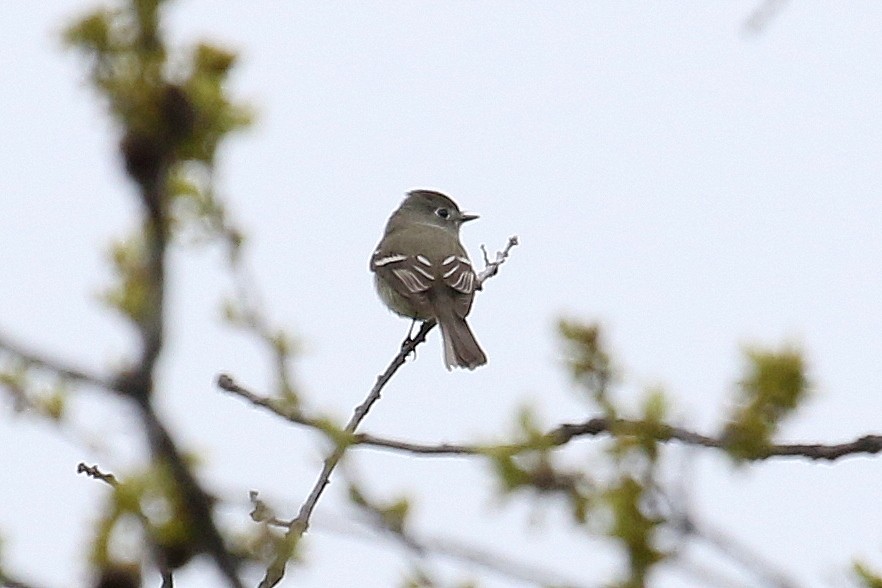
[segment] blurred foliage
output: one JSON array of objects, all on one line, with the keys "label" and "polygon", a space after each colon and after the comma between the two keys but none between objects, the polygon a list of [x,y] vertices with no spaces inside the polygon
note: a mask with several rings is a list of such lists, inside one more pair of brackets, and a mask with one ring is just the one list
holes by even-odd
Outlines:
[{"label": "blurred foliage", "polygon": [[9,357],[0,368],[0,387],[5,388],[10,394],[13,400],[13,410],[19,413],[36,414],[55,422],[59,422],[64,418],[68,396],[68,384],[62,379],[54,375],[47,378],[42,375],[32,374],[31,366],[19,358]]},{"label": "blurred foliage", "polygon": [[665,422],[668,410],[668,400],[660,389],[648,390],[641,407],[641,414],[630,420],[619,417],[626,411],[615,399],[613,387],[615,381],[612,358],[605,348],[600,326],[572,321],[560,321],[559,330],[564,345],[568,369],[580,393],[585,393],[602,411],[612,441],[604,449],[607,459],[591,478],[583,469],[562,466],[556,437],[539,424],[533,411],[524,408],[519,412],[514,442],[486,449],[485,453],[492,463],[503,495],[530,489],[537,500],[549,495],[565,496],[572,520],[593,533],[599,533],[616,541],[627,555],[628,567],[626,577],[616,585],[631,588],[644,587],[652,566],[666,558],[668,554],[658,547],[658,530],[668,523],[658,507],[660,490],[656,478],[660,442],[669,434],[670,428]]},{"label": "blurred foliage", "polygon": [[[669,439],[671,428],[666,422],[669,402],[661,389],[648,389],[639,415],[629,418],[624,417],[626,410],[615,398],[613,361],[605,347],[600,326],[564,319],[558,326],[564,346],[567,365],[574,382],[602,410],[612,442],[606,449],[612,471],[583,486],[587,490],[579,495],[585,511],[574,511],[575,520],[615,540],[624,548],[628,558],[628,575],[617,585],[627,588],[645,587],[652,566],[668,557],[668,552],[659,546],[659,529],[674,524],[658,505],[667,502],[657,478],[661,443]],[[738,405],[728,421],[723,437],[728,452],[740,459],[763,457],[780,423],[805,399],[808,387],[803,356],[793,348],[777,352],[753,349],[746,352],[747,368],[739,383]],[[546,488],[549,480],[573,479],[573,472],[562,473],[551,458],[539,452],[540,457],[528,465],[509,455],[493,456],[497,474],[507,492],[526,486]],[[521,417],[521,434],[529,439],[540,438],[537,428],[526,425]]]},{"label": "blurred foliage", "polygon": [[870,570],[868,566],[860,562],[855,562],[853,565],[853,570],[861,586],[865,588],[882,588],[882,577],[877,573]]},{"label": "blurred foliage", "polygon": [[563,340],[566,365],[575,383],[588,394],[589,398],[597,403],[608,418],[616,418],[615,406],[608,398],[609,389],[614,379],[614,372],[611,359],[603,344],[600,328],[597,324],[588,324],[573,320],[561,319],[558,324],[558,331]]},{"label": "blurred foliage", "polygon": [[[279,552],[287,549],[285,535],[283,531],[285,524],[276,514],[274,509],[261,499],[257,491],[249,491],[249,497],[252,505],[251,520],[258,524],[248,527],[247,531],[239,533],[232,540],[234,554],[241,559],[259,562],[265,565],[269,565]],[[296,562],[300,560],[299,555],[295,549],[288,558]]]},{"label": "blurred foliage", "polygon": [[[113,7],[94,10],[66,29],[66,45],[81,52],[88,61],[90,82],[106,103],[120,134],[119,149],[126,172],[137,185],[147,216],[142,224],[110,248],[114,282],[104,300],[141,328],[150,321],[158,290],[154,244],[160,236],[196,243],[222,241],[228,248],[232,270],[241,273],[240,252],[245,236],[233,224],[214,190],[213,171],[221,143],[232,132],[247,127],[253,118],[250,108],[229,98],[226,87],[237,56],[223,46],[202,42],[188,49],[169,49],[160,19],[165,0],[119,0]],[[614,540],[627,556],[628,568],[618,587],[643,588],[654,566],[669,556],[659,541],[660,530],[673,523],[658,505],[664,502],[658,476],[662,442],[670,438],[669,402],[662,389],[648,389],[638,415],[629,419],[614,394],[618,376],[599,325],[568,319],[557,323],[567,369],[579,393],[600,410],[610,435],[598,471],[563,461],[558,442],[529,407],[516,414],[513,441],[484,450],[503,496],[525,495],[536,501],[559,499],[576,525]],[[141,585],[141,563],[150,559],[171,570],[186,564],[196,553],[192,522],[169,468],[160,460],[121,481],[105,476],[111,492],[96,531],[91,556],[101,588]],[[796,350],[771,351],[752,349],[745,352],[746,369],[738,385],[738,399],[722,433],[729,454],[741,460],[763,457],[782,421],[805,399],[808,387],[803,356]],[[243,277],[239,293],[223,306],[228,324],[255,333],[273,357],[279,378],[278,406],[295,414],[301,405],[285,366],[299,346],[295,337],[268,324],[250,285]],[[271,507],[251,493],[253,528],[235,541],[237,556],[269,564],[268,578],[281,578],[287,561],[298,557],[300,521],[280,521]],[[46,384],[33,378],[26,363],[10,362],[0,370],[0,386],[11,390],[18,410],[34,410],[56,421],[63,417],[66,397],[64,382]],[[383,500],[368,497],[362,487],[350,482],[347,498],[378,526],[404,537],[413,508],[407,496]],[[315,419],[310,426],[325,433],[340,452],[351,444],[354,436],[329,420]],[[882,588],[882,579],[860,563],[854,564],[854,574],[867,588]],[[413,588],[439,585],[426,571],[415,568],[402,584]],[[135,541],[119,541],[126,534],[135,536]],[[120,545],[135,545],[128,553]]]},{"label": "blurred foliage", "polygon": [[794,411],[807,396],[808,384],[802,354],[796,350],[768,351],[756,349],[750,349],[745,352],[746,366],[744,377],[739,381],[737,404],[724,429],[723,438],[731,455],[739,460],[763,457],[782,420]]},{"label": "blurred foliage", "polygon": [[111,112],[131,141],[145,141],[145,149],[156,149],[157,154],[173,155],[178,162],[193,161],[212,165],[220,141],[230,132],[247,126],[251,120],[250,109],[234,103],[226,95],[225,84],[237,56],[227,49],[203,42],[185,54],[171,59],[159,26],[159,14],[163,1],[135,0],[120,3],[117,8],[101,8],[85,16],[67,29],[64,36],[67,44],[82,51],[91,61],[91,82],[107,100]]},{"label": "blurred foliage", "polygon": [[658,531],[669,522],[658,507],[662,491],[656,479],[660,455],[659,447],[667,409],[667,402],[662,390],[649,390],[645,397],[639,417],[628,422],[628,426],[612,426],[613,444],[607,451],[614,468],[613,476],[600,491],[603,505],[610,515],[602,519],[611,521],[604,531],[607,536],[619,542],[626,552],[629,566],[627,578],[616,585],[626,588],[640,588],[645,586],[652,566],[666,558],[668,554],[658,546]]},{"label": "blurred foliage", "polygon": [[[276,392],[275,399],[277,408],[288,413],[298,413],[301,407],[299,398],[290,371],[290,364],[301,347],[298,339],[287,330],[271,326],[263,313],[262,305],[254,299],[255,288],[240,271],[239,279],[241,283],[236,296],[225,300],[222,307],[222,315],[227,324],[245,331],[258,339],[268,351],[273,360],[273,366],[276,379]],[[333,433],[332,438],[343,430],[331,423],[327,423],[328,427],[325,431]],[[352,443],[347,437],[345,444]],[[238,262],[233,263],[234,268],[238,267]]]},{"label": "blurred foliage", "polygon": [[138,233],[128,239],[115,241],[111,246],[110,260],[116,279],[114,285],[107,289],[103,296],[103,300],[112,308],[118,311],[135,323],[141,325],[148,319],[149,309],[149,299],[152,288],[146,246],[142,234]]},{"label": "blurred foliage", "polygon": [[[161,462],[155,462],[144,470],[108,484],[113,488],[98,526],[92,549],[92,563],[100,575],[108,571],[138,565],[150,555],[168,569],[175,569],[184,565],[196,554],[191,518],[169,468]],[[119,536],[133,533],[135,529],[139,530],[140,541],[132,541],[132,537]],[[120,553],[120,545],[126,545],[131,548],[126,553]]]},{"label": "blurred foliage", "polygon": [[531,490],[538,496],[556,495],[565,498],[569,506],[571,514],[576,521],[584,524],[593,490],[592,482],[579,471],[567,469],[559,465],[553,451],[556,446],[553,437],[545,434],[538,424],[536,416],[529,408],[523,408],[519,413],[514,443],[487,448],[485,453],[492,463],[502,494],[513,494],[522,490]]},{"label": "blurred foliage", "polygon": [[128,175],[141,187],[141,200],[150,213],[147,224],[113,245],[111,254],[117,281],[104,298],[108,303],[140,326],[149,318],[156,285],[150,271],[156,230],[175,235],[187,235],[196,240],[221,239],[228,245],[231,256],[235,257],[243,241],[242,233],[230,224],[223,205],[215,196],[211,177],[219,145],[230,132],[249,126],[252,116],[249,108],[228,98],[225,84],[237,59],[233,52],[205,41],[186,51],[171,51],[166,44],[160,22],[163,1],[154,0],[119,1],[113,8],[100,8],[79,19],[64,32],[65,43],[88,57],[92,85],[104,98],[122,136],[120,149]]},{"label": "blurred foliage", "polygon": [[370,516],[369,517],[378,527],[399,535],[405,532],[411,505],[408,497],[402,496],[389,500],[381,500],[368,497],[362,487],[351,481],[348,486],[348,496],[351,503]]},{"label": "blurred foliage", "polygon": [[664,553],[655,546],[655,530],[666,521],[658,515],[651,514],[646,501],[647,487],[645,482],[627,476],[623,476],[607,487],[603,493],[603,498],[612,516],[612,522],[607,531],[608,536],[618,540],[624,547],[628,557],[629,567],[629,578],[618,585],[629,588],[645,587],[648,573],[652,566],[664,558]]}]

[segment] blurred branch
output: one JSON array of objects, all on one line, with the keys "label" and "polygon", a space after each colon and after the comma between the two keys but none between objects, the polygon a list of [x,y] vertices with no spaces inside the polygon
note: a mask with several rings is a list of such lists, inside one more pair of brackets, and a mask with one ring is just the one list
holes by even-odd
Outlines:
[{"label": "blurred branch", "polygon": [[480,567],[499,576],[539,586],[553,586],[559,588],[589,588],[586,584],[566,579],[556,572],[536,566],[481,548],[448,538],[436,537],[421,537],[411,532],[387,529],[380,527],[374,529],[383,532],[383,536],[398,542],[421,557],[438,556]]},{"label": "blurred branch", "polygon": [[[556,446],[565,445],[575,438],[586,436],[615,435],[621,436],[639,432],[644,436],[649,436],[660,442],[677,441],[688,445],[727,450],[727,442],[722,439],[705,435],[686,429],[665,424],[651,423],[654,430],[649,429],[647,421],[620,419],[595,418],[580,424],[562,424],[545,434],[546,442]],[[760,460],[775,457],[804,457],[815,460],[834,460],[855,454],[876,454],[882,452],[882,435],[865,435],[850,442],[839,444],[771,444],[755,459]],[[414,443],[389,439],[363,433],[355,435],[353,444],[386,448],[422,455],[482,455],[491,450],[515,453],[519,453],[535,449],[535,443],[523,444],[477,445],[444,443],[435,445]]]},{"label": "blurred branch", "polygon": [[763,586],[774,588],[798,588],[799,584],[788,576],[765,557],[761,554],[718,530],[714,530],[704,524],[698,524],[692,516],[686,516],[679,522],[686,535],[703,541],[759,579]]},{"label": "blurred branch", "polygon": [[448,539],[437,537],[420,539],[409,533],[402,535],[401,539],[418,551],[433,553],[472,564],[503,576],[541,586],[553,586],[557,588],[587,588],[588,585],[565,579],[557,573],[544,569],[489,551]]},{"label": "blurred branch", "polygon": [[[155,538],[151,538],[151,551],[155,563],[162,579],[161,588],[173,588],[174,583],[172,570],[165,552],[155,543]],[[97,465],[89,466],[82,462],[77,465],[77,473],[104,482],[119,492],[123,486],[114,474],[102,471]],[[138,510],[134,513],[142,525],[143,529],[149,529],[151,526],[149,518],[142,511]],[[122,567],[118,572],[124,575],[120,582],[105,582],[114,585],[126,585],[126,581],[133,570]],[[115,573],[114,571],[105,569],[102,574]]]},{"label": "blurred branch", "polygon": [[[609,435],[623,436],[638,433],[661,442],[677,441],[687,445],[728,450],[727,440],[698,433],[684,428],[656,422],[598,417],[579,424],[562,424],[544,434],[542,441],[551,446],[562,446],[579,437]],[[535,450],[538,442],[490,444],[459,444],[453,443],[425,444],[387,438],[366,433],[353,433],[350,445],[363,445],[421,455],[485,455],[492,451],[513,454]],[[753,460],[761,460],[776,457],[803,457],[814,460],[832,461],[853,455],[866,454],[873,455],[882,452],[882,435],[869,434],[841,444],[770,444]],[[294,423],[323,429],[321,422],[279,407],[273,399],[257,395],[239,385],[229,376],[221,375],[218,380],[219,387]],[[377,399],[382,388],[410,351],[424,339],[422,329],[410,343],[406,345],[378,381],[368,398],[357,410],[366,412]]]},{"label": "blurred branch", "polygon": [[[142,421],[151,451],[155,457],[167,463],[191,519],[193,535],[201,548],[212,558],[231,587],[239,588],[243,586],[237,574],[237,563],[226,548],[224,540],[213,520],[211,501],[190,470],[171,436],[153,409],[154,374],[156,362],[163,348],[165,320],[165,262],[169,241],[167,204],[169,199],[166,189],[169,178],[165,157],[172,157],[174,144],[161,147],[163,164],[156,167],[153,174],[133,173],[131,163],[127,167],[131,176],[140,186],[140,196],[146,212],[148,227],[144,232],[148,243],[146,262],[147,276],[144,314],[137,323],[142,345],[141,358],[137,365],[121,375],[117,385],[120,392],[129,397],[139,406]],[[127,160],[132,156],[125,152]]]},{"label": "blurred branch", "polygon": [[[212,519],[212,501],[201,487],[154,408],[156,366],[165,345],[167,256],[172,239],[186,224],[187,201],[197,209],[191,220],[215,221],[223,212],[209,188],[201,189],[186,171],[194,166],[211,172],[218,146],[231,131],[246,125],[249,119],[245,109],[228,100],[224,83],[235,60],[235,54],[204,42],[193,48],[187,61],[169,62],[169,51],[162,33],[162,2],[147,0],[125,2],[115,9],[100,8],[73,22],[63,34],[68,45],[87,56],[92,85],[108,102],[109,111],[120,129],[119,151],[128,176],[136,186],[141,212],[136,234],[115,244],[112,252],[117,281],[107,295],[107,302],[129,320],[140,340],[140,356],[114,379],[111,388],[136,404],[153,459],[169,471],[184,508],[183,514],[196,551],[209,555],[230,587],[243,587],[237,573],[238,563],[226,549],[224,539]],[[170,574],[163,573],[165,586],[171,584]],[[73,376],[84,376],[79,372],[67,370]],[[96,469],[84,471],[97,476]]]},{"label": "blurred branch", "polygon": [[143,413],[144,424],[152,451],[165,460],[170,469],[192,522],[192,531],[201,548],[212,558],[229,585],[235,588],[244,588],[237,574],[238,562],[227,549],[223,538],[212,517],[212,501],[196,480],[169,434],[154,412],[150,410]]},{"label": "blurred branch", "polygon": [[4,574],[0,573],[0,587],[5,588],[38,588],[35,584],[28,583],[20,580],[15,579]]},{"label": "blurred branch", "polygon": [[234,299],[227,301],[225,308],[225,318],[233,325],[245,330],[260,341],[266,348],[273,359],[277,383],[277,394],[289,404],[296,408],[299,403],[289,365],[295,345],[290,337],[286,332],[271,325],[263,311],[264,305],[260,300],[258,289],[242,256],[239,252],[240,237],[234,232],[234,237],[229,239],[233,244],[229,262],[234,284]]},{"label": "blurred branch", "polygon": [[747,33],[757,35],[763,32],[786,5],[789,0],[762,0],[754,9],[743,24],[743,30]]},{"label": "blurred branch", "polygon": [[18,359],[26,364],[52,373],[63,379],[107,390],[114,390],[115,386],[111,380],[90,373],[84,370],[68,365],[61,361],[49,358],[42,354],[26,348],[20,344],[11,340],[8,336],[0,333],[0,350]]},{"label": "blurred branch", "polygon": [[[389,499],[379,499],[369,495],[363,484],[354,480],[351,471],[346,473],[349,485],[348,498],[362,516],[357,517],[359,536],[375,538],[377,534],[406,548],[409,552],[425,561],[432,557],[440,556],[459,562],[479,567],[499,576],[538,586],[552,586],[560,588],[586,588],[584,583],[568,580],[552,569],[534,565],[451,538],[431,537],[411,531],[410,519],[411,505],[408,496],[400,496]],[[352,532],[349,525],[345,530]]]}]

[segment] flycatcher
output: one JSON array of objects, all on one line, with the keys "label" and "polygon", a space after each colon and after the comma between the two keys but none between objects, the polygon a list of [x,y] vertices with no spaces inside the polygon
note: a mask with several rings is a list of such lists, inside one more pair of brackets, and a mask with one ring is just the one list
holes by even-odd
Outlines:
[{"label": "flycatcher", "polygon": [[425,321],[435,319],[441,330],[444,346],[444,361],[448,370],[455,366],[473,369],[486,363],[487,359],[466,321],[475,295],[476,275],[466,252],[459,238],[460,227],[465,222],[476,219],[477,215],[463,213],[450,198],[438,192],[427,190],[410,191],[400,206],[389,218],[382,238],[371,258],[370,268],[375,274],[375,285],[380,297],[389,309],[402,316]]}]

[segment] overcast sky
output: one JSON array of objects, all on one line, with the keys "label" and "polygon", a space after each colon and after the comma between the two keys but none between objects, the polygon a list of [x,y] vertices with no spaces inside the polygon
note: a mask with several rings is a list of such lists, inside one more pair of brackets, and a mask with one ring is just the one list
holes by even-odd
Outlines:
[{"label": "overcast sky", "polygon": [[[788,2],[760,35],[745,34],[743,24],[758,2],[219,2],[191,0],[170,6],[167,31],[175,44],[206,38],[231,44],[242,55],[231,88],[258,110],[257,125],[228,142],[219,161],[217,187],[249,238],[246,252],[269,317],[294,331],[303,345],[296,376],[308,405],[343,421],[394,355],[409,324],[386,311],[374,295],[367,262],[389,214],[412,187],[438,188],[481,217],[462,233],[473,260],[517,233],[522,245],[475,301],[470,321],[490,361],[476,372],[445,372],[437,332],[395,378],[364,424],[365,431],[421,442],[493,441],[512,431],[519,407],[533,405],[547,427],[592,416],[566,379],[554,324],[561,315],[602,322],[622,375],[621,400],[635,406],[646,388],[660,386],[673,398],[675,422],[713,435],[742,366],[742,347],[798,345],[809,358],[813,397],[786,425],[781,440],[836,443],[882,429],[882,196],[882,3]],[[85,64],[60,49],[59,30],[92,2],[57,1],[7,5],[0,45],[0,137],[0,330],[50,354],[102,371],[119,364],[135,350],[131,330],[97,301],[109,278],[105,247],[132,227],[138,208],[114,151],[118,137],[84,78]],[[231,291],[220,250],[182,250],[171,258],[170,340],[161,364],[160,408],[184,446],[202,456],[201,474],[212,491],[231,502],[221,510],[225,524],[247,526],[247,489],[257,489],[292,517],[316,477],[325,446],[317,438],[216,391],[212,380],[224,371],[258,391],[271,392],[271,362],[257,345],[219,324],[220,301]],[[686,479],[695,512],[728,535],[749,544],[803,586],[843,586],[854,556],[882,568],[882,471],[876,458],[856,457],[829,465],[779,459],[737,469],[719,455],[690,451]],[[124,403],[85,393],[72,405],[71,424],[60,431],[34,418],[13,415],[9,399],[0,400],[0,522],[4,562],[11,570],[48,586],[85,585],[84,545],[108,490],[74,473],[80,460],[123,475],[136,464],[141,440]],[[379,496],[413,495],[417,531],[472,543],[594,586],[622,567],[621,553],[570,527],[560,503],[537,508],[525,497],[499,502],[483,462],[460,459],[427,459],[356,449],[347,469]],[[398,581],[409,560],[390,544],[354,537],[337,483],[320,502],[301,567],[282,585],[388,587]],[[520,586],[512,580],[437,561],[432,567],[453,581],[472,577],[491,588]],[[567,450],[566,459],[585,468],[602,461],[602,445],[585,439]],[[702,586],[673,565],[654,576],[656,586]],[[180,576],[181,586],[214,586],[198,564]],[[693,559],[715,567],[721,562],[698,548]]]}]

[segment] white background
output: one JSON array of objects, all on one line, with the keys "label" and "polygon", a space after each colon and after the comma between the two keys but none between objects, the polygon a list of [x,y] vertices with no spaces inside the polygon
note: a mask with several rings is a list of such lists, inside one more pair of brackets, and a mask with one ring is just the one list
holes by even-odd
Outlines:
[{"label": "white background", "polygon": [[[882,5],[874,2],[789,3],[759,36],[743,32],[756,2],[600,3],[422,2],[225,3],[192,0],[169,7],[166,31],[175,44],[205,38],[228,43],[242,55],[231,88],[259,110],[258,124],[228,142],[219,161],[218,186],[249,238],[247,251],[268,315],[300,337],[297,382],[310,407],[344,421],[393,356],[408,325],[377,302],[366,265],[386,219],[409,188],[428,187],[445,191],[482,219],[465,227],[464,240],[476,261],[482,242],[495,251],[514,233],[523,242],[477,300],[470,321],[491,361],[476,372],[445,372],[437,333],[393,380],[363,430],[413,441],[495,441],[512,431],[517,409],[531,404],[548,427],[592,416],[566,378],[554,325],[561,315],[601,321],[622,374],[621,400],[635,406],[646,388],[660,385],[675,401],[674,422],[714,434],[740,371],[743,345],[799,345],[809,360],[814,395],[782,431],[782,441],[839,442],[882,429],[882,271],[882,101]],[[115,152],[118,136],[85,80],[85,64],[60,48],[60,29],[92,3],[62,1],[8,5],[0,45],[0,329],[38,350],[104,372],[135,353],[135,338],[120,318],[109,316],[96,297],[110,279],[105,247],[133,226],[138,208]],[[210,489],[229,502],[221,509],[224,525],[247,528],[247,489],[258,489],[286,516],[293,516],[317,476],[324,447],[319,438],[216,391],[214,377],[226,371],[257,391],[271,392],[271,363],[258,345],[220,325],[220,300],[231,291],[220,250],[176,252],[171,267],[168,345],[161,363],[160,409],[184,447],[202,456],[201,475]],[[716,453],[690,452],[684,479],[694,512],[729,536],[750,545],[801,586],[845,586],[853,557],[882,567],[882,471],[876,458],[854,457],[830,465],[783,458],[737,469]],[[83,555],[108,488],[74,473],[80,460],[122,475],[137,465],[142,442],[125,403],[85,391],[72,404],[69,424],[60,429],[13,411],[5,398],[0,416],[0,523],[6,567],[47,587],[85,585],[89,578]],[[622,569],[621,552],[573,528],[557,500],[538,507],[526,495],[502,502],[479,460],[418,458],[359,448],[347,465],[378,496],[412,495],[415,531],[461,540],[595,587]],[[392,543],[355,537],[338,482],[321,501],[304,555],[307,565],[291,569],[285,586],[395,586],[409,561]],[[477,578],[490,588],[521,585],[510,579],[437,560],[430,567],[451,581]],[[567,461],[589,469],[602,461],[602,444],[586,438],[567,451]],[[656,586],[714,585],[671,564],[652,576]],[[216,586],[208,565],[195,565],[178,577],[181,586]],[[686,555],[711,568],[726,565],[708,551],[689,546]],[[732,571],[743,585],[757,585],[755,577]]]}]

